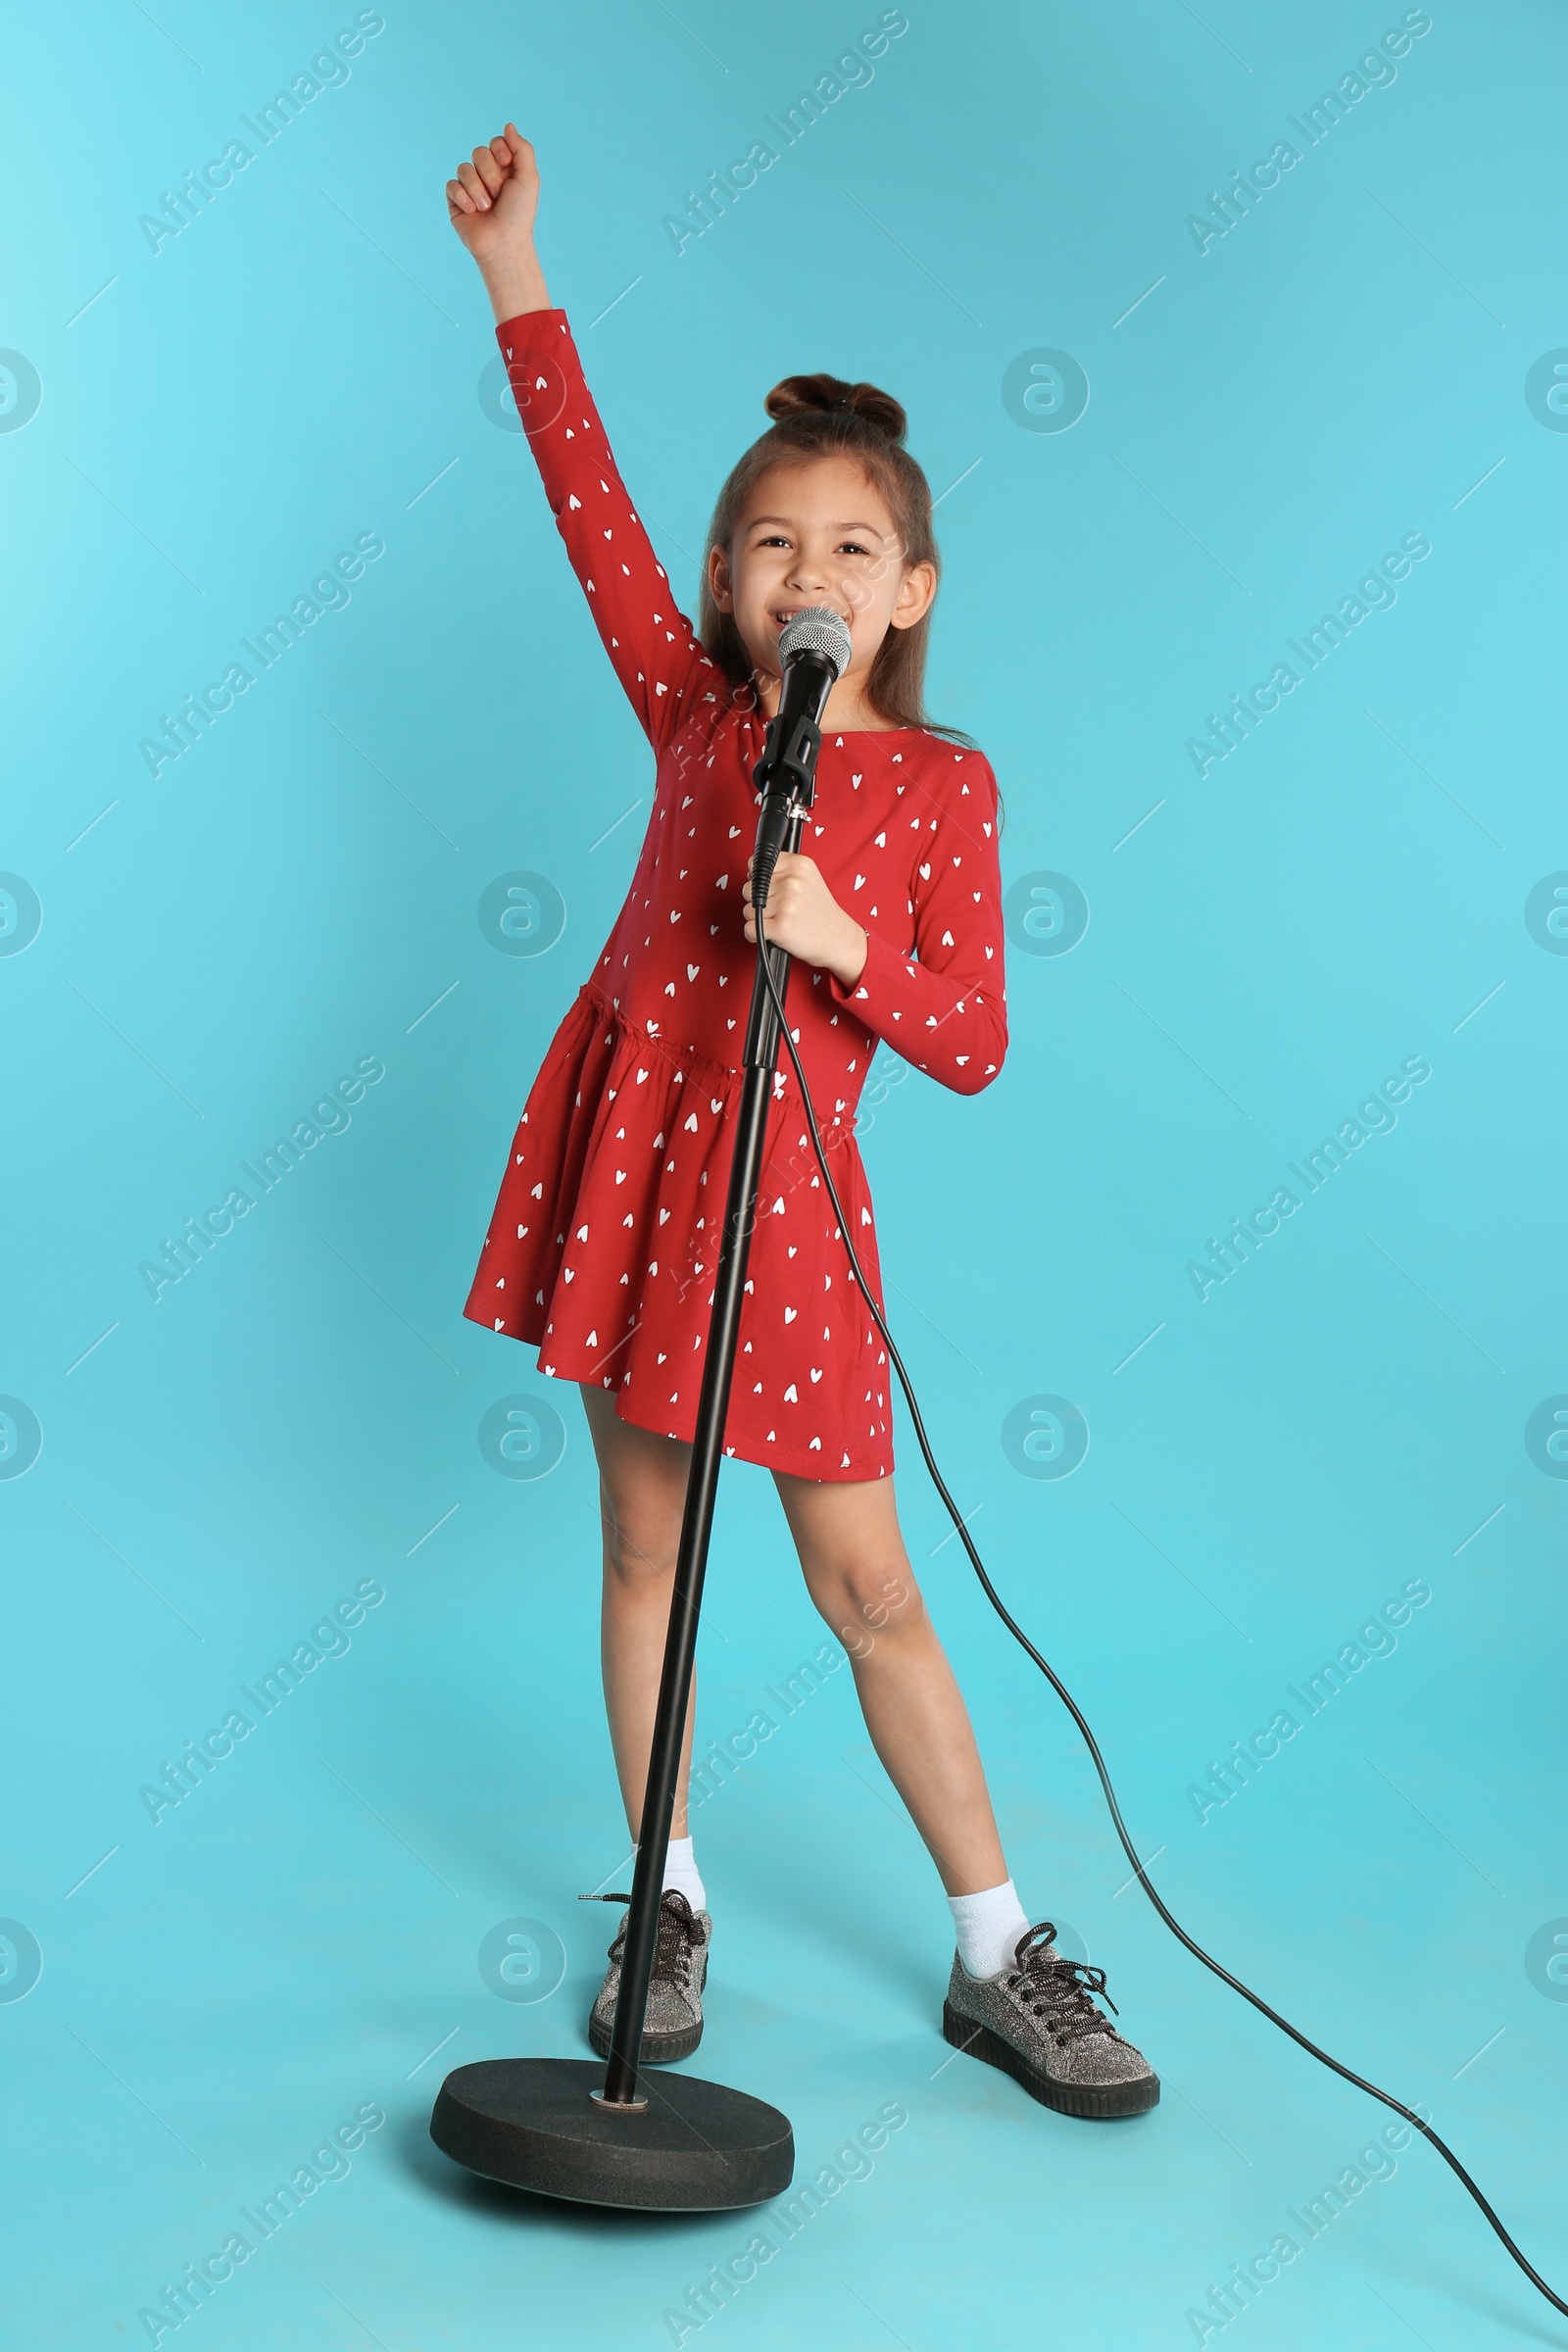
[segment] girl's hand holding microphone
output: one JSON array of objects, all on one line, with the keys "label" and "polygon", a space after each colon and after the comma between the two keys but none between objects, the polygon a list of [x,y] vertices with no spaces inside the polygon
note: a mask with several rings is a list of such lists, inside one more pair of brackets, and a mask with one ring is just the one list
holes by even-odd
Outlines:
[{"label": "girl's hand holding microphone", "polygon": [[[813,859],[800,853],[780,853],[767,893],[763,916],[765,938],[808,965],[832,972],[846,988],[856,985],[864,967],[868,951],[866,933],[834,899]],[[754,859],[748,858],[748,876],[743,889],[745,938],[755,944],[757,932],[752,901],[751,869]]]}]

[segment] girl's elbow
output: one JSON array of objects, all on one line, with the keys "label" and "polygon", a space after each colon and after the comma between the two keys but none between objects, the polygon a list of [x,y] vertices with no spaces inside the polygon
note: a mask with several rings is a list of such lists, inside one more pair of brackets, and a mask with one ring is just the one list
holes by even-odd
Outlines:
[{"label": "girl's elbow", "polygon": [[1006,1040],[1004,1034],[1001,1039],[964,1056],[956,1057],[955,1065],[947,1081],[953,1091],[965,1096],[977,1095],[990,1085],[1000,1073],[1005,1057]]},{"label": "girl's elbow", "polygon": [[1005,1015],[995,1019],[986,1030],[970,1060],[969,1070],[974,1073],[967,1091],[975,1094],[987,1087],[1000,1075],[1005,1060],[1009,1041]]}]

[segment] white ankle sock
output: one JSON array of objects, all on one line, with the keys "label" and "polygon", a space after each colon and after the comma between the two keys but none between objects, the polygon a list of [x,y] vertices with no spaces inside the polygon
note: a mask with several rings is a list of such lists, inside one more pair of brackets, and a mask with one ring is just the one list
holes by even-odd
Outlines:
[{"label": "white ankle sock", "polygon": [[1000,1886],[970,1895],[947,1897],[954,1920],[959,1958],[968,1975],[975,1978],[993,1978],[1013,1963],[1016,1943],[1031,1926],[1019,1902],[1011,1878]]},{"label": "white ankle sock", "polygon": [[662,1884],[664,1889],[676,1888],[685,1895],[694,1913],[707,1909],[706,1891],[695,1860],[693,1838],[689,1836],[683,1839],[669,1839]]}]

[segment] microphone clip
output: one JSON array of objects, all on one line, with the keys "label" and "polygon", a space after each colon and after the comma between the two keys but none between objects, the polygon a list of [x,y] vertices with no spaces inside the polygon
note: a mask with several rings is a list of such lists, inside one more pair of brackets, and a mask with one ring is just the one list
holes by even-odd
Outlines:
[{"label": "microphone clip", "polygon": [[782,796],[808,812],[813,805],[815,772],[822,738],[820,729],[806,711],[781,710],[768,721],[763,748],[753,773],[754,785],[768,801]]}]

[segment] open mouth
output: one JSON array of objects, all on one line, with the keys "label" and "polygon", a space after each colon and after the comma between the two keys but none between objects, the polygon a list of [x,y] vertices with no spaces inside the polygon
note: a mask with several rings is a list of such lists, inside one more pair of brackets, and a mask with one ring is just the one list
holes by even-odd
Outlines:
[{"label": "open mouth", "polygon": [[[781,629],[791,619],[802,612],[825,609],[836,611],[838,609],[826,605],[825,600],[819,600],[814,604],[794,604],[787,607],[773,609],[769,613],[774,626]],[[849,616],[841,613],[840,617],[849,625]]]}]

